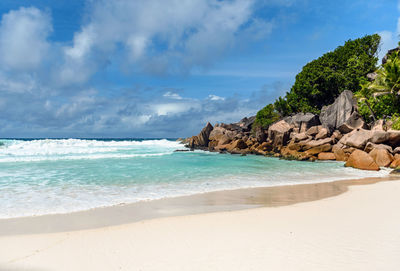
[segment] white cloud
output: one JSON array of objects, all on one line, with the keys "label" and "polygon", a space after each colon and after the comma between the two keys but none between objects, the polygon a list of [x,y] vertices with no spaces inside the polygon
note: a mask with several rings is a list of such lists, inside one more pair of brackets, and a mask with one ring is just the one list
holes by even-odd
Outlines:
[{"label": "white cloud", "polygon": [[167,91],[164,95],[163,93],[163,97],[170,98],[170,99],[174,99],[181,100],[182,98],[179,94],[168,91],[168,93]]},{"label": "white cloud", "polygon": [[211,100],[214,101],[224,101],[225,99],[226,98],[215,95],[211,94],[207,97]]},{"label": "white cloud", "polygon": [[17,10],[11,11],[2,17],[0,28],[0,61],[4,67],[13,70],[32,70],[37,68],[42,64],[45,57],[47,56],[50,45],[47,40],[48,35],[51,33],[52,29],[50,15],[33,7],[28,8],[21,8]]},{"label": "white cloud", "polygon": [[398,18],[395,32],[385,30],[378,33],[381,37],[381,41],[380,50],[378,56],[380,60],[384,57],[388,50],[392,49],[398,46],[399,39],[400,33],[400,18]]},{"label": "white cloud", "polygon": [[[83,81],[96,71],[96,65],[101,66],[105,57],[109,61],[117,50],[121,50],[126,54],[126,58],[131,69],[145,71],[151,73],[184,73],[196,66],[206,66],[213,62],[235,44],[236,37],[243,27],[250,19],[253,12],[254,0],[235,0],[229,1],[207,0],[156,0],[138,1],[122,0],[118,1],[102,0],[91,2],[89,17],[90,21],[78,32],[74,36],[73,45],[64,47],[65,59],[66,64],[61,72],[62,80],[66,81],[70,80]],[[260,20],[256,20],[247,27],[251,33],[258,36],[268,34],[271,28],[269,24]],[[99,56],[103,56],[100,63],[89,62]]]},{"label": "white cloud", "polygon": [[175,103],[161,103],[157,104],[149,105],[157,116],[160,116],[173,115],[186,112],[195,109],[199,109],[201,108],[199,104],[195,101],[196,102],[189,101],[185,101],[187,102]]}]

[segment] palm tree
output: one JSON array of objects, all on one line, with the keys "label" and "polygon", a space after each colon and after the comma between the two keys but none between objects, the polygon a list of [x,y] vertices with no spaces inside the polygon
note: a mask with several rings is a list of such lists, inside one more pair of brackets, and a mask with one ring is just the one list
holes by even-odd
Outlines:
[{"label": "palm tree", "polygon": [[361,84],[361,90],[360,90],[354,94],[356,98],[360,101],[365,103],[368,108],[370,112],[374,122],[376,122],[376,117],[374,112],[372,109],[368,100],[373,96],[374,92],[375,91],[370,88],[369,89],[370,83],[363,83],[365,84]]},{"label": "palm tree", "polygon": [[380,67],[377,71],[377,78],[367,87],[373,91],[373,97],[390,94],[395,96],[399,95],[400,87],[400,65],[399,50],[390,55],[386,63]]}]

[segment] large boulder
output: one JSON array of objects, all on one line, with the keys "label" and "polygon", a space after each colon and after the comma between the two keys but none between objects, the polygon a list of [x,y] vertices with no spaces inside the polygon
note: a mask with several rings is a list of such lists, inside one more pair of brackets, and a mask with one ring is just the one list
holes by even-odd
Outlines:
[{"label": "large boulder", "polygon": [[315,115],[311,113],[298,113],[298,114],[291,116],[285,117],[284,120],[293,128],[298,128],[299,132],[303,132],[310,128],[310,127],[315,126],[320,124],[319,117],[318,115]]},{"label": "large boulder", "polygon": [[368,128],[365,122],[358,112],[354,111],[348,119],[341,125],[338,128],[339,131],[344,134],[348,133],[356,129],[363,128],[365,129]]},{"label": "large boulder", "polygon": [[400,146],[400,131],[396,130],[390,130],[386,133],[388,133],[388,145],[389,145],[396,148],[396,147]]},{"label": "large boulder", "polygon": [[324,152],[330,152],[332,150],[332,146],[329,144],[324,144],[312,148],[305,151],[306,154],[311,156],[314,155]]},{"label": "large boulder", "polygon": [[276,147],[280,146],[284,146],[288,142],[292,128],[285,120],[281,120],[271,125],[268,130],[268,139],[272,141],[274,146]]},{"label": "large boulder", "polygon": [[392,146],[391,148],[390,146],[383,144],[377,144],[370,142],[368,142],[365,147],[364,151],[368,153],[372,151],[374,149],[385,149],[391,153],[393,152]]},{"label": "large boulder", "polygon": [[356,109],[356,102],[351,91],[345,90],[337,97],[333,104],[326,106],[322,107],[320,117],[320,121],[323,126],[331,130],[335,130],[346,122],[350,118],[352,114]]},{"label": "large boulder", "polygon": [[334,153],[330,152],[322,152],[318,154],[318,159],[321,160],[335,160],[336,158]]},{"label": "large boulder", "polygon": [[316,136],[323,127],[320,125],[316,126],[314,126],[309,128],[306,132],[306,135],[313,137]]},{"label": "large boulder", "polygon": [[351,167],[359,169],[368,170],[373,170],[377,171],[381,169],[379,167],[376,163],[372,157],[367,153],[363,151],[359,150],[355,150],[349,157],[346,163],[345,164],[346,167]]},{"label": "large boulder", "polygon": [[324,138],[326,139],[315,140],[311,140],[300,142],[298,143],[302,145],[302,149],[305,150],[306,150],[320,146],[328,144],[330,145],[332,143],[332,139],[330,138]]},{"label": "large boulder", "polygon": [[339,161],[347,161],[349,156],[350,155],[343,150],[344,149],[338,148],[334,149],[334,147],[332,150],[334,154],[336,160]]},{"label": "large boulder", "polygon": [[248,118],[246,117],[244,118],[237,123],[237,125],[243,129],[245,131],[250,131],[255,120],[256,116],[252,116]]},{"label": "large boulder", "polygon": [[375,148],[377,149],[373,149],[369,154],[374,160],[378,166],[384,167],[388,167],[392,162],[394,159],[392,155],[388,152],[388,150],[380,148]]},{"label": "large boulder", "polygon": [[213,126],[208,122],[206,125],[197,136],[197,142],[194,144],[198,145],[195,147],[208,147],[209,139],[210,134],[213,129]]},{"label": "large boulder", "polygon": [[383,143],[389,139],[389,135],[387,132],[378,130],[374,130],[374,131],[362,129],[357,129],[359,130],[354,130],[352,133],[348,134],[350,136],[346,137],[345,136],[339,141],[342,143],[351,147],[354,147],[360,149],[364,149],[367,143],[370,142],[377,144]]},{"label": "large boulder", "polygon": [[318,134],[316,134],[315,138],[316,140],[321,139],[327,138],[330,134],[329,130],[326,128],[321,128],[320,130],[319,128]]},{"label": "large boulder", "polygon": [[302,141],[308,139],[308,135],[304,132],[303,133],[299,133],[294,136],[294,141],[297,142]]},{"label": "large boulder", "polygon": [[262,128],[261,127],[257,127],[256,129],[255,127],[255,135],[257,142],[261,143],[266,141],[267,137],[266,131]]}]

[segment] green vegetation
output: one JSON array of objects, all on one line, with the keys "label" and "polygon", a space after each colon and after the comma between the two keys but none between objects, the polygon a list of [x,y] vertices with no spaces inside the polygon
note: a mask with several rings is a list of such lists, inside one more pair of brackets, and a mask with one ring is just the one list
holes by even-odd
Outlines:
[{"label": "green vegetation", "polygon": [[[318,114],[323,105],[331,104],[338,95],[344,90],[348,89],[354,92],[362,90],[361,85],[367,83],[366,76],[367,74],[376,70],[376,64],[378,59],[376,55],[380,40],[380,36],[376,34],[357,39],[348,41],[342,46],[337,47],[333,52],[329,52],[305,65],[300,73],[297,74],[295,82],[290,91],[283,97],[278,98],[273,105],[268,105],[258,112],[256,118],[256,124],[263,127],[269,126],[273,122],[278,119],[277,115],[282,116],[287,116],[294,113],[303,112],[310,112]],[[369,101],[369,97],[365,99]]]},{"label": "green vegetation", "polygon": [[392,128],[392,129],[396,130],[400,130],[400,118],[398,114],[395,114],[392,118],[393,123]]},{"label": "green vegetation", "polygon": [[360,90],[360,83],[365,82],[367,74],[375,70],[378,59],[376,55],[380,40],[380,36],[376,34],[357,39],[348,41],[342,46],[337,47],[333,52],[329,52],[305,65],[300,73],[296,76],[296,80],[289,93],[287,93],[285,98],[278,99],[276,106],[284,116],[292,113],[305,112],[319,113],[322,106],[332,103],[334,100],[343,90],[348,89],[354,92]]},{"label": "green vegetation", "polygon": [[253,126],[254,128],[258,127],[267,128],[273,123],[279,119],[279,114],[276,112],[273,104],[268,104],[268,105],[264,107],[264,108],[257,112],[255,121]]},{"label": "green vegetation", "polygon": [[399,52],[394,52],[389,57],[386,63],[379,68],[376,72],[377,75],[374,81],[369,83],[363,84],[360,91],[356,92],[355,96],[358,98],[360,111],[361,114],[365,119],[370,121],[378,119],[386,118],[389,116],[394,116],[400,113],[400,57]]}]

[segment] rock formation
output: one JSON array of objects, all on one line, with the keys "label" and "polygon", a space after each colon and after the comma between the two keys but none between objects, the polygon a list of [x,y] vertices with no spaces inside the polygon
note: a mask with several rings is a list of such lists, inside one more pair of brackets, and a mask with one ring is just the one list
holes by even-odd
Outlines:
[{"label": "rock formation", "polygon": [[378,121],[372,125],[372,130],[368,127],[357,111],[356,104],[350,91],[343,91],[333,104],[323,107],[320,116],[309,113],[301,113],[281,119],[270,125],[267,130],[259,127],[253,127],[255,117],[244,118],[238,122],[229,124],[220,123],[213,127],[209,122],[197,136],[191,137],[183,141],[190,148],[244,155],[248,154],[265,155],[286,159],[307,160],[311,161],[320,160],[334,160],[346,162],[346,166],[369,170],[379,170],[379,167],[400,167],[400,131],[390,129],[388,123]]}]

